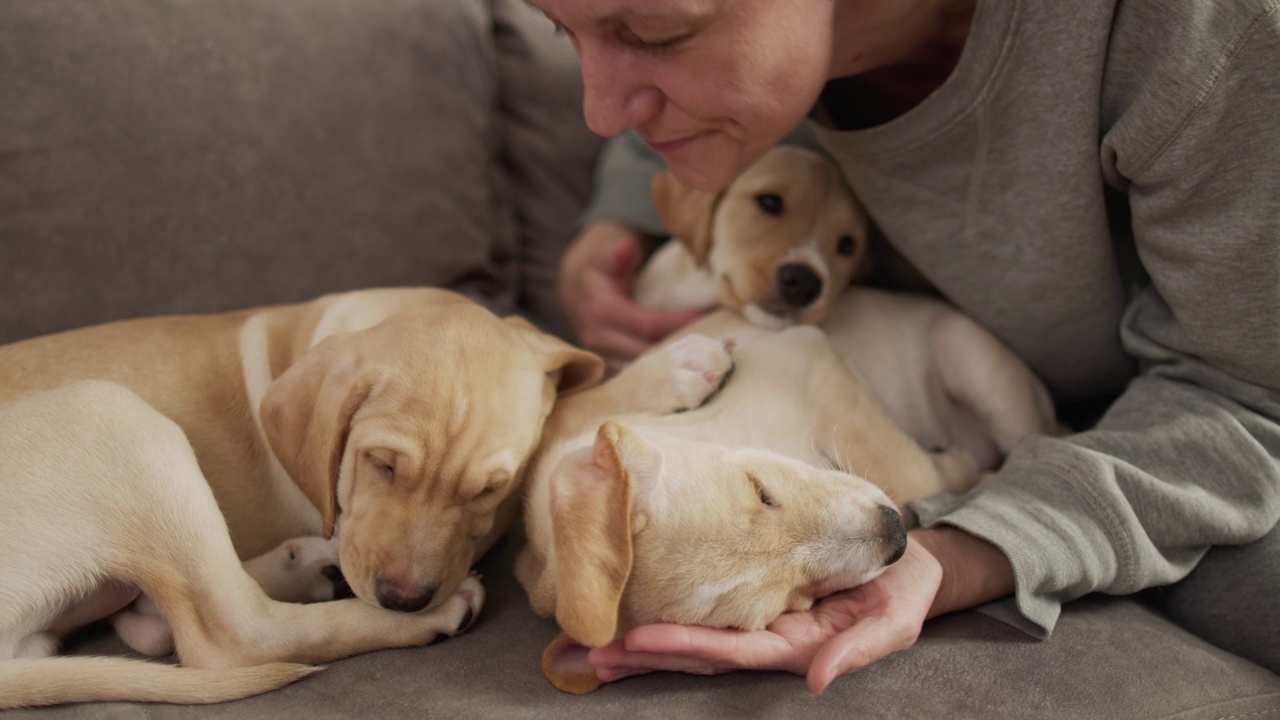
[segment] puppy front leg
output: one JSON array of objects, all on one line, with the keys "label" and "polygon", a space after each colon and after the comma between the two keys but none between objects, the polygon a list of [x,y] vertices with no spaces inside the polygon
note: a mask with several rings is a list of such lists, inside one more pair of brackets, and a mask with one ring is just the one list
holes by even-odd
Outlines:
[{"label": "puppy front leg", "polygon": [[483,607],[485,593],[477,575],[465,579],[444,603],[428,611],[409,613],[388,610],[354,598],[305,605],[276,603],[271,613],[278,624],[263,644],[263,650],[269,657],[307,664],[323,664],[341,658],[382,649],[423,646],[441,637],[452,637],[468,629]]},{"label": "puppy front leg", "polygon": [[716,339],[699,333],[693,333],[648,351],[626,367],[615,377],[600,385],[558,400],[554,421],[557,432],[583,427],[602,418],[624,413],[668,414],[700,407],[716,394],[731,375],[734,365],[732,354],[733,341]]}]

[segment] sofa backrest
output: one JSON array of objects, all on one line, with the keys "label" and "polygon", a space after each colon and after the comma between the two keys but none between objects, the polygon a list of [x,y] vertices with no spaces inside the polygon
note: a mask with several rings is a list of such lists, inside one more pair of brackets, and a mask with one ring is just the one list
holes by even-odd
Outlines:
[{"label": "sofa backrest", "polygon": [[[546,289],[521,286],[546,275],[587,192],[597,141],[582,126],[579,78],[571,47],[520,0],[204,0],[176,3],[159,0],[45,0],[0,4],[0,342],[128,316],[221,310],[302,299],[337,290],[379,285],[441,285],[469,292],[501,312],[516,311],[523,297],[546,297]],[[535,320],[554,326],[554,308],[543,307]],[[548,156],[560,160],[552,172],[539,166]],[[528,258],[544,262],[541,269],[525,267]]]}]

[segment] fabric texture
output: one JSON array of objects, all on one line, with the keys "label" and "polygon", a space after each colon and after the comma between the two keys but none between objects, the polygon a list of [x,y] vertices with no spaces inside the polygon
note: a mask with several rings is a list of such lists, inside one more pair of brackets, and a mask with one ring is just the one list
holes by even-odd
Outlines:
[{"label": "fabric texture", "polygon": [[370,285],[433,284],[461,289],[508,313],[516,306],[518,250],[510,210],[497,190],[499,141],[493,106],[497,91],[491,17],[487,3],[449,0],[381,0],[373,5],[327,0],[195,0],[191,2],[49,0],[0,3],[0,267],[14,268],[0,312],[0,341],[128,316],[238,308],[255,303],[298,301],[327,292]]}]

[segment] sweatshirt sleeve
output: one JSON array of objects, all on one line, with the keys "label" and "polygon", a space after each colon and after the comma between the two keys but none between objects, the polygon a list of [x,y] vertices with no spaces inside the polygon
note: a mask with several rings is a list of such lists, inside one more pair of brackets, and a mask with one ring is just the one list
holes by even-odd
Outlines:
[{"label": "sweatshirt sleeve", "polygon": [[1280,518],[1280,182],[1280,126],[1275,117],[1280,86],[1280,11],[1269,1],[1222,39],[1215,56],[1198,58],[1195,72],[1153,74],[1103,137],[1101,150],[1108,183],[1127,192],[1136,250],[1150,281],[1134,294],[1119,329],[1125,350],[1139,360],[1141,371],[1093,429],[1065,438],[1032,437],[1017,445],[998,474],[965,496],[942,495],[913,504],[922,526],[953,525],[995,544],[1009,557],[1016,574],[1015,598],[988,606],[985,611],[1042,638],[1051,633],[1063,603],[1092,592],[1123,594],[1177,581],[1190,572],[1211,546],[1249,543],[1268,533]]}]

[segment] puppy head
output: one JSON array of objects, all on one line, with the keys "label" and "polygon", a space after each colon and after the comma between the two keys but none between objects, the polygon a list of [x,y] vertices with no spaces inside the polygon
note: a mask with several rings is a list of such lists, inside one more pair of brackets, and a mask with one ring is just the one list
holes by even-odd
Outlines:
[{"label": "puppy head", "polygon": [[807,609],[817,598],[867,582],[902,555],[906,540],[903,522],[884,492],[864,480],[841,472],[813,467],[770,452],[660,437],[647,438],[614,423],[603,424],[592,447],[567,454],[553,476],[552,519],[555,562],[555,616],[567,635],[583,645],[602,646],[637,624],[668,622],[758,630],[784,612]]},{"label": "puppy head", "polygon": [[499,511],[519,483],[556,395],[597,381],[604,370],[600,358],[539,332],[522,319],[501,320],[471,302],[407,308],[366,329],[333,334],[312,347],[268,388],[261,405],[262,424],[274,454],[323,515],[326,536],[340,526],[340,566],[354,593],[360,598],[393,610],[424,610],[449,596],[505,520]]},{"label": "puppy head", "polygon": [[666,227],[712,275],[719,288],[721,302],[761,327],[776,328],[791,324],[820,324],[835,298],[861,268],[867,249],[868,220],[835,164],[816,153],[795,147],[779,146],[770,150],[720,194],[708,193],[685,186],[667,172],[653,178],[652,189],[658,212]]}]

